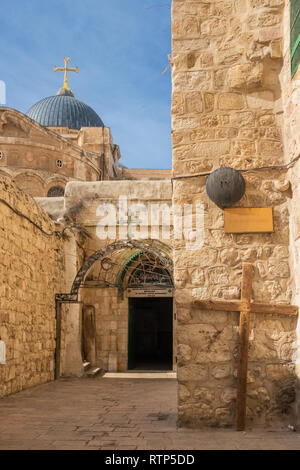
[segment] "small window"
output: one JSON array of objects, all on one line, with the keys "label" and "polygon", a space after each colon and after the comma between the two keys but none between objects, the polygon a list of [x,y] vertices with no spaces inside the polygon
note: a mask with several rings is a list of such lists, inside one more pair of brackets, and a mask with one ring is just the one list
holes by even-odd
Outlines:
[{"label": "small window", "polygon": [[58,159],[57,161],[56,159],[56,165],[58,168],[62,168],[63,165],[62,160]]},{"label": "small window", "polygon": [[0,152],[0,160],[1,160],[4,158],[4,154],[1,150]]},{"label": "small window", "polygon": [[297,70],[300,63],[300,4],[299,0],[291,0],[290,5],[290,37],[291,59],[291,72],[293,77]]},{"label": "small window", "polygon": [[54,186],[50,188],[47,194],[47,197],[63,197],[65,191],[63,187],[58,186]]}]

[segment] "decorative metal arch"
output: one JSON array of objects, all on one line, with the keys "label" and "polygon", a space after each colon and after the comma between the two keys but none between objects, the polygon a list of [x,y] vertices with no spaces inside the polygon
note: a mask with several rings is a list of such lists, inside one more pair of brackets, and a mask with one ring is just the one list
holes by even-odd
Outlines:
[{"label": "decorative metal arch", "polygon": [[133,255],[125,264],[118,279],[118,285],[122,286],[123,282],[127,277],[126,282],[127,287],[139,288],[154,287],[158,287],[162,288],[167,287],[173,287],[173,282],[171,274],[165,264],[162,265],[160,259],[155,254],[142,250]]},{"label": "decorative metal arch", "polygon": [[[172,261],[168,255],[165,251],[154,244],[153,241],[144,241],[128,240],[126,241],[119,241],[112,244],[97,251],[85,261],[83,265],[77,274],[74,281],[70,292],[71,296],[78,295],[79,290],[88,272],[95,262],[102,258],[105,259],[115,251],[119,251],[125,249],[134,249],[155,255],[159,260],[162,266],[168,271],[172,273],[173,269],[173,265]],[[162,243],[160,241],[160,246],[167,246]]]}]

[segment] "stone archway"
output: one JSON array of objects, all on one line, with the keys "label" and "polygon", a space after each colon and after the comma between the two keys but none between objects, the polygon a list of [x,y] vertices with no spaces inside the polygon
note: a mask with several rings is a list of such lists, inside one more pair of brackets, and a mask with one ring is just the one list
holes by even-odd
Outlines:
[{"label": "stone archway", "polygon": [[[79,361],[83,350],[87,356],[82,359],[88,360],[91,356],[96,358],[93,365],[110,371],[127,370],[128,366],[128,321],[129,301],[127,295],[127,286],[137,281],[137,277],[133,276],[133,272],[138,269],[141,255],[151,262],[156,263],[151,275],[159,279],[160,283],[159,287],[169,287],[173,293],[173,263],[171,258],[172,252],[171,247],[158,240],[125,240],[115,242],[97,251],[85,261],[75,277],[69,294],[61,294],[56,296],[57,306],[57,312],[61,311],[59,305],[73,303],[73,324],[70,333],[72,341],[72,350],[76,349],[77,362]],[[90,319],[87,315],[93,311],[93,319],[94,331],[91,337]],[[73,352],[67,374],[69,374],[69,370],[76,370]],[[88,345],[95,344],[95,353],[89,350]],[[77,345],[73,342],[76,331]],[[86,325],[90,326],[85,329]]]},{"label": "stone archway", "polygon": [[[132,240],[126,240],[124,241],[118,241],[107,246],[97,251],[86,260],[78,272],[74,280],[71,290],[70,295],[78,297],[79,290],[89,271],[98,260],[103,260],[102,269],[105,271],[109,271],[109,264],[116,267],[112,270],[111,281],[106,281],[109,285],[113,285],[118,288],[122,287],[123,280],[122,275],[126,266],[126,264],[134,255],[140,251],[153,255],[159,259],[160,263],[170,274],[172,279],[173,267],[173,263],[171,257],[171,247],[157,240],[142,241]],[[112,256],[117,252],[116,260],[112,261]],[[105,262],[107,262],[107,268],[103,267]]]},{"label": "stone archway", "polygon": [[[165,294],[165,290],[168,289],[170,302],[172,301],[173,289],[171,249],[159,241],[144,241],[131,240],[116,242],[96,252],[85,262],[75,278],[71,291],[72,295],[78,295],[80,289],[80,299],[83,303],[83,313],[87,312],[85,305],[94,306],[95,323],[96,361],[93,365],[112,372],[128,370],[129,366],[128,355],[130,347],[130,308],[134,302],[132,293],[127,292],[134,290],[140,292],[140,305],[145,297],[145,309],[148,305],[148,322],[149,320],[149,305],[151,301],[150,297],[157,297],[156,304]],[[89,333],[92,341],[93,332],[89,332],[84,329],[85,321],[83,321],[83,337],[86,341]],[[159,324],[157,311],[153,308],[152,322]],[[168,312],[172,323],[172,308]],[[173,363],[172,356],[173,349],[170,354],[170,363]],[[154,286],[157,292],[154,296]],[[172,335],[172,327],[169,334]]]}]

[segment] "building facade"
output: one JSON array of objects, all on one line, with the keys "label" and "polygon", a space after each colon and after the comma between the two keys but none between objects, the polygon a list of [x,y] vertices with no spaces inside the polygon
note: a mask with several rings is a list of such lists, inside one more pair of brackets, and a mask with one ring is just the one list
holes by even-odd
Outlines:
[{"label": "building facade", "polygon": [[[203,246],[198,250],[190,251],[180,244],[174,244],[175,286],[178,320],[177,337],[178,345],[179,418],[181,423],[196,426],[233,425],[236,405],[239,315],[233,312],[207,311],[195,307],[194,300],[209,299],[240,299],[243,261],[254,265],[252,299],[258,303],[299,304],[297,266],[297,214],[298,160],[299,151],[297,126],[299,109],[298,90],[299,80],[294,59],[291,72],[291,50],[290,29],[297,25],[299,34],[299,3],[280,0],[195,1],[173,0],[172,23],[172,67],[173,101],[172,105],[174,201],[204,204],[205,214],[205,234]],[[253,313],[251,317],[250,330],[247,405],[247,419],[255,425],[271,425],[298,420],[297,404],[299,349],[297,341],[297,318]],[[205,187],[208,174],[221,167],[230,167],[241,171],[246,182],[246,195],[234,206],[242,208],[272,208],[274,219],[274,232],[267,233],[224,233],[224,212],[208,198]]]},{"label": "building facade", "polygon": [[[18,257],[27,239],[29,223],[34,234],[42,228],[45,236],[57,237],[58,249],[52,244],[40,243],[52,253],[49,277],[54,278],[55,253],[60,253],[60,281],[48,285],[54,303],[48,305],[52,331],[48,345],[49,374],[45,374],[39,358],[44,342],[35,350],[29,334],[20,336],[17,344],[15,333],[21,326],[6,314],[4,302],[0,312],[6,323],[0,334],[8,346],[7,364],[0,366],[3,380],[2,395],[33,385],[29,377],[20,381],[23,364],[14,352],[33,348],[35,383],[64,376],[82,376],[85,362],[106,371],[151,370],[169,370],[177,373],[179,425],[195,427],[235,425],[241,380],[241,317],[250,311],[250,302],[258,308],[250,314],[249,344],[245,343],[248,364],[246,400],[246,425],[274,427],[299,424],[299,316],[282,313],[296,310],[299,305],[299,228],[297,207],[299,203],[299,108],[298,33],[300,5],[298,1],[278,0],[172,0],[172,113],[173,171],[127,169],[118,165],[120,150],[113,143],[110,131],[93,110],[75,99],[68,86],[33,106],[27,116],[8,108],[0,108],[0,139],[2,204],[8,212],[2,222],[0,236],[2,251],[8,246],[10,216],[24,219],[24,226],[14,234]],[[245,180],[245,194],[233,206],[240,211],[266,209],[272,213],[273,229],[238,229],[242,215],[234,229],[224,229],[225,212],[208,197],[206,186],[208,176],[223,166],[238,170]],[[43,328],[39,312],[46,309],[41,300],[30,314],[32,332]],[[17,278],[13,275],[7,279],[4,298],[15,288]],[[36,199],[24,196],[24,208],[17,206],[19,190],[13,183]],[[253,279],[245,284],[245,264],[253,268]],[[41,208],[36,213],[28,207],[37,203],[50,215],[51,223]],[[26,312],[25,298],[21,294],[17,308]],[[34,295],[36,287],[28,282],[26,293]],[[242,298],[242,307],[230,310],[228,305],[238,304]],[[223,301],[224,309],[212,309]],[[5,199],[5,188],[9,188],[9,199]],[[248,303],[244,300],[247,283]],[[5,269],[12,265],[8,258]]]}]

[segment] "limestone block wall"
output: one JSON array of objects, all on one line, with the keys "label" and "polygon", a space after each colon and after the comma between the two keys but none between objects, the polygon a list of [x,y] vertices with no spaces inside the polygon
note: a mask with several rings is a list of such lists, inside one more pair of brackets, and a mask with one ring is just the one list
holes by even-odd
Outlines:
[{"label": "limestone block wall", "polygon": [[[284,119],[284,127],[283,132],[286,161],[289,162],[297,158],[300,154],[300,69],[291,78],[290,46],[290,2],[286,0],[283,21],[283,66],[280,78],[283,91]],[[291,262],[293,267],[292,271],[293,287],[293,303],[300,306],[300,215],[299,211],[300,189],[300,164],[298,159],[288,173],[293,198],[291,199],[290,210],[291,215],[290,222],[290,244]],[[298,320],[297,335],[298,341],[296,355],[296,370],[298,379],[297,384],[297,414],[298,424],[300,421],[300,344],[299,340],[300,336],[300,323]]]},{"label": "limestone block wall", "polygon": [[6,178],[0,177],[0,337],[7,345],[7,361],[5,365],[0,365],[0,397],[54,379],[54,362],[56,329],[55,312],[55,293],[65,291],[64,278],[64,262],[63,243],[61,239],[55,232],[58,228],[48,216],[31,198],[21,191]]},{"label": "limestone block wall", "polygon": [[113,371],[126,371],[128,368],[128,300],[125,295],[122,299],[117,288],[104,288],[92,289],[90,288],[81,290],[81,297],[85,305],[92,305],[95,309],[96,339],[95,337],[96,351],[96,365],[106,370]]},{"label": "limestone block wall", "polygon": [[[173,151],[173,204],[202,204],[204,208],[204,235],[203,246],[190,251],[185,242],[175,242],[174,256],[178,329],[179,422],[191,426],[234,426],[236,391],[238,314],[202,311],[192,307],[193,299],[240,299],[242,261],[252,262],[255,270],[252,295],[254,301],[268,303],[288,303],[292,301],[293,285],[291,273],[289,220],[291,195],[286,171],[272,169],[243,173],[246,181],[246,194],[237,207],[273,207],[275,233],[267,234],[224,234],[223,212],[208,199],[205,188],[206,176],[184,177],[207,173],[221,166],[229,166],[241,170],[284,164],[283,129],[283,104],[280,78],[283,64],[281,49],[284,0],[226,0],[222,1],[172,0],[172,71],[173,93],[172,116]],[[247,423],[251,425],[280,425],[295,421],[295,337],[296,319],[279,316],[252,314],[249,359]]]}]

